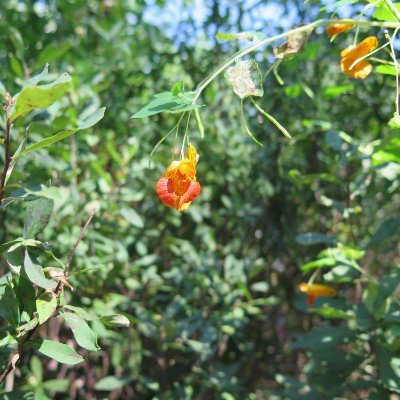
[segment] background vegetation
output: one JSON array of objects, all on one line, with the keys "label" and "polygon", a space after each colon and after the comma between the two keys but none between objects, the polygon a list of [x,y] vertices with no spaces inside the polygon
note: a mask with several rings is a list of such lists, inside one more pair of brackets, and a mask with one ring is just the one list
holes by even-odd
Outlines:
[{"label": "background vegetation", "polygon": [[[19,159],[2,203],[0,237],[1,244],[22,237],[41,241],[36,250],[43,267],[55,265],[48,252],[49,248],[64,264],[91,210],[98,210],[70,265],[72,291],[66,288],[63,302],[81,309],[68,309],[86,318],[88,326],[97,334],[100,350],[91,353],[76,344],[63,309],[34,331],[36,337],[72,345],[86,360],[71,367],[32,349],[25,350],[16,368],[3,382],[1,399],[267,399],[271,400],[394,399],[400,391],[400,306],[396,288],[399,282],[400,135],[387,125],[394,112],[395,76],[375,72],[365,80],[353,80],[339,70],[340,51],[353,42],[354,32],[347,33],[330,43],[321,27],[313,33],[304,52],[279,66],[280,82],[270,73],[264,83],[264,96],[259,103],[287,127],[293,138],[289,141],[245,102],[246,122],[264,147],[257,147],[242,130],[240,101],[223,78],[218,79],[203,92],[201,113],[206,132],[203,140],[193,119],[190,126],[191,141],[200,153],[197,175],[203,190],[187,212],[181,213],[163,206],[155,194],[155,183],[172,159],[173,135],[157,149],[149,169],[149,155],[156,144],[177,121],[177,114],[160,114],[144,120],[129,119],[157,93],[167,90],[181,78],[187,88],[193,88],[245,42],[218,42],[214,37],[217,32],[261,31],[266,37],[285,31],[292,26],[331,16],[356,17],[366,4],[332,5],[317,1],[184,1],[79,0],[43,1],[2,0],[0,7],[0,78],[2,90],[17,94],[26,79],[39,74],[49,62],[49,81],[66,71],[73,79],[73,88],[47,109],[35,110],[13,125],[12,153],[25,137],[29,145],[66,128],[80,126],[78,121],[101,107],[107,107],[105,117],[93,127]],[[32,292],[9,274],[21,264],[21,255],[1,247],[1,300],[0,363],[4,371],[18,344],[11,339],[19,326],[10,326],[10,313],[27,317],[27,309],[14,309],[9,300]],[[297,292],[296,284],[309,278],[316,267],[322,271],[317,280],[335,286],[338,297],[317,299],[313,308],[307,306],[304,294]],[[49,226],[28,236],[33,205],[38,199],[54,201]],[[264,72],[274,60],[271,46],[259,50],[255,56]],[[361,27],[360,38],[375,34],[383,44],[384,34],[381,28]],[[103,316],[119,314],[122,323],[110,323]],[[37,288],[32,300],[40,298],[50,303]],[[2,137],[6,120],[1,116]],[[179,140],[174,152],[177,158],[180,147]],[[35,204],[42,212],[45,203]],[[365,18],[373,19],[371,8]]]}]

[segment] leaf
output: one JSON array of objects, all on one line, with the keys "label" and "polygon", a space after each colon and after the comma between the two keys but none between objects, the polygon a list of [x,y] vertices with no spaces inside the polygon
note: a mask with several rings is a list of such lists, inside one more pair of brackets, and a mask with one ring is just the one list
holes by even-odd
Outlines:
[{"label": "leaf", "polygon": [[180,97],[175,96],[172,92],[163,92],[154,96],[156,98],[132,116],[131,118],[137,119],[138,118],[143,118],[160,113],[165,111],[176,112],[181,112],[190,110],[200,107],[192,103],[192,99],[187,98],[188,93],[185,93]]},{"label": "leaf", "polygon": [[354,84],[350,83],[352,84],[338,85],[330,87],[326,87],[322,89],[322,94],[325,98],[329,98],[328,99],[337,97],[345,93],[350,92],[354,90]]},{"label": "leaf", "polygon": [[49,293],[43,293],[37,298],[36,303],[36,307],[38,315],[39,324],[43,324],[46,321],[55,313],[57,306],[57,300],[53,294]]},{"label": "leaf", "polygon": [[331,319],[335,318],[349,320],[347,319],[352,319],[355,317],[351,315],[350,315],[346,312],[342,310],[332,307],[322,307],[320,308],[312,308],[311,307],[310,312],[320,315],[322,317],[327,319]]},{"label": "leaf", "polygon": [[41,198],[28,203],[26,210],[24,225],[24,238],[28,239],[32,238],[33,239],[46,227],[50,219],[53,209],[54,202],[52,200]]},{"label": "leaf", "polygon": [[98,351],[100,348],[97,343],[97,335],[89,326],[83,318],[76,314],[72,313],[63,313],[64,319],[71,329],[78,344],[82,347],[90,351]]},{"label": "leaf", "polygon": [[400,394],[400,357],[394,357],[391,352],[387,349],[380,345],[378,345],[377,352],[377,357],[379,365],[380,378],[385,386],[390,389]]},{"label": "leaf", "polygon": [[62,140],[72,135],[81,130],[90,128],[98,122],[104,117],[105,107],[104,107],[95,111],[86,118],[77,128],[65,130],[61,131],[54,135],[48,138],[42,140],[34,144],[23,151],[16,156],[14,160],[18,159],[21,157],[34,151],[48,146],[52,144]]},{"label": "leaf", "polygon": [[0,245],[0,255],[7,251],[7,250],[13,246],[18,243],[20,243],[24,240],[21,238],[17,238],[19,239],[12,240],[12,241],[1,244]]},{"label": "leaf", "polygon": [[31,282],[42,288],[49,290],[54,290],[58,284],[54,281],[46,278],[43,271],[43,268],[38,264],[32,260],[27,249],[25,252],[24,264],[24,268],[27,275]]},{"label": "leaf", "polygon": [[325,257],[327,258],[324,258],[309,262],[301,266],[300,268],[303,272],[307,272],[314,269],[319,268],[323,268],[328,267],[335,266],[337,262],[335,258],[329,257]]},{"label": "leaf", "polygon": [[123,377],[107,376],[98,381],[94,386],[95,390],[102,391],[112,391],[114,390],[122,387],[133,380],[133,377]]},{"label": "leaf", "polygon": [[307,29],[306,31],[294,33],[288,36],[286,42],[282,45],[274,49],[274,54],[276,59],[290,58],[303,51],[312,31]]},{"label": "leaf", "polygon": [[[377,7],[373,15],[374,18],[381,21],[390,22],[397,22],[397,18],[393,15],[389,8],[385,5],[380,5],[382,6]],[[394,5],[400,12],[400,3],[394,3]]]},{"label": "leaf", "polygon": [[218,32],[215,36],[216,40],[228,41],[237,40],[256,41],[261,40],[265,37],[264,36],[261,32],[251,31],[246,31],[237,33],[232,33]]},{"label": "leaf", "polygon": [[377,311],[383,306],[387,299],[397,288],[400,284],[400,268],[396,268],[392,273],[386,274],[380,279],[374,305],[374,309]]},{"label": "leaf", "polygon": [[144,223],[142,218],[141,217],[134,209],[130,208],[121,208],[119,212],[122,217],[128,222],[132,225],[138,228],[142,228],[144,227]]},{"label": "leaf", "polygon": [[19,306],[17,298],[13,288],[7,284],[4,289],[5,290],[1,293],[0,304],[0,316],[4,318],[14,329],[18,327],[20,320]]},{"label": "leaf", "polygon": [[373,247],[379,245],[389,239],[393,238],[397,233],[400,229],[400,217],[391,218],[387,219],[381,223],[377,230],[369,241],[368,245]]},{"label": "leaf", "polygon": [[23,87],[31,87],[35,86],[42,81],[47,78],[48,74],[48,70],[49,64],[46,64],[42,72],[39,74],[25,81]]},{"label": "leaf", "polygon": [[46,381],[42,383],[43,387],[44,388],[50,391],[60,392],[62,393],[66,393],[71,384],[70,380],[66,379],[52,379]]},{"label": "leaf", "polygon": [[296,242],[300,244],[305,246],[319,244],[332,244],[336,242],[336,240],[321,233],[315,232],[307,232],[309,233],[300,234],[296,236]]},{"label": "leaf", "polygon": [[226,78],[232,87],[233,91],[242,99],[251,96],[257,96],[259,97],[263,96],[263,87],[262,76],[256,61],[252,59],[253,60],[244,60],[240,61],[234,66],[227,69],[225,73]]},{"label": "leaf", "polygon": [[393,116],[388,123],[388,126],[394,130],[396,130],[400,129],[400,116],[396,111],[393,115]]},{"label": "leaf", "polygon": [[72,79],[67,73],[63,73],[57,80],[49,84],[40,86],[25,86],[22,90],[15,98],[15,105],[10,117],[11,121],[15,121],[17,118],[25,115],[33,109],[45,108],[58,101],[71,86]]},{"label": "leaf", "polygon": [[70,365],[74,365],[84,361],[84,358],[68,345],[54,341],[46,339],[40,340],[36,340],[27,342],[27,345],[45,355],[61,363]]},{"label": "leaf", "polygon": [[109,315],[100,317],[99,320],[107,326],[110,327],[129,327],[130,323],[129,319],[123,315],[121,314],[116,314],[114,315]]},{"label": "leaf", "polygon": [[[35,310],[35,305],[36,293],[35,289],[30,281],[22,274],[18,277],[18,281],[15,290],[20,303],[25,311],[31,316]],[[22,260],[21,265],[23,264],[23,260],[22,253],[20,253]]]},{"label": "leaf", "polygon": [[176,82],[171,89],[171,92],[173,96],[179,97],[179,95],[183,95],[184,91],[184,84],[183,80],[179,80],[181,81]]},{"label": "leaf", "polygon": [[396,69],[394,65],[390,65],[386,64],[387,65],[378,65],[376,68],[376,72],[383,74],[389,75],[396,76]]}]

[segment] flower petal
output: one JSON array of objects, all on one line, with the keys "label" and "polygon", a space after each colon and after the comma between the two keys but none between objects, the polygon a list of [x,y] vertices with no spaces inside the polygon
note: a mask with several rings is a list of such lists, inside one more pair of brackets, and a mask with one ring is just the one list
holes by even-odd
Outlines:
[{"label": "flower petal", "polygon": [[336,35],[341,34],[341,33],[354,28],[357,25],[353,24],[337,23],[339,24],[331,24],[327,27],[326,32],[329,37],[335,36]]}]

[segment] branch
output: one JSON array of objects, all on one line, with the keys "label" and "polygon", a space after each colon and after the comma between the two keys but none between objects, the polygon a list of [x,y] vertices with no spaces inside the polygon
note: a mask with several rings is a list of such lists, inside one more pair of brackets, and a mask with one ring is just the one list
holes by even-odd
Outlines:
[{"label": "branch", "polygon": [[[195,92],[196,93],[193,100],[193,105],[201,94],[204,89],[220,74],[224,71],[239,58],[241,58],[250,53],[277,40],[286,38],[290,35],[316,29],[317,27],[324,26],[336,23],[351,24],[362,26],[378,27],[391,28],[395,29],[400,27],[400,18],[398,22],[361,21],[357,21],[352,19],[334,19],[328,20],[322,19],[324,20],[318,20],[309,24],[290,30],[284,33],[267,38],[248,47],[234,54],[214,72],[202,82],[198,86]],[[385,0],[385,2],[390,2],[390,0]],[[400,14],[398,10],[394,7],[397,11]]]},{"label": "branch", "polygon": [[[37,324],[34,328],[27,332],[25,336],[19,344],[19,348],[17,352],[13,357],[6,368],[0,376],[0,385],[4,380],[15,368],[16,363],[22,356],[25,344],[28,342],[37,331],[41,325]],[[87,221],[83,227],[68,257],[66,265],[66,269],[69,267],[76,251],[77,247],[84,237],[85,233],[93,218],[96,211],[94,208],[90,214]],[[60,280],[57,285],[53,292],[57,297],[57,302],[59,305],[59,298],[62,291],[65,283]],[[59,308],[58,305],[49,319],[55,315]]]}]

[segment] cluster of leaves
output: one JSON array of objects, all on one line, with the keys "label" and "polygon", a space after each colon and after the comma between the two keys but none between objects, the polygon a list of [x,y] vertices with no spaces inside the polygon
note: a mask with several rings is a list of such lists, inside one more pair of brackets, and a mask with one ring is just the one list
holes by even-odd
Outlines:
[{"label": "cluster of leaves", "polygon": [[[50,271],[62,271],[88,213],[98,208],[92,229],[78,247],[68,282],[74,287],[57,306],[61,318],[51,318],[37,330],[41,341],[31,346],[49,356],[49,341],[71,345],[71,330],[81,348],[100,345],[101,350],[85,355],[85,362],[67,368],[39,354],[25,352],[14,380],[14,397],[33,396],[37,398],[182,399],[348,399],[367,398],[386,399],[398,391],[399,300],[397,294],[399,255],[398,193],[400,161],[398,133],[386,125],[393,108],[393,75],[375,74],[364,82],[354,82],[340,72],[339,55],[344,43],[314,34],[301,54],[283,60],[278,72],[262,80],[266,113],[287,125],[292,141],[274,134],[263,118],[269,118],[249,107],[246,123],[251,134],[265,145],[258,149],[239,129],[244,125],[236,95],[226,83],[209,85],[195,108],[192,94],[179,83],[168,90],[178,78],[192,88],[239,43],[217,43],[210,53],[202,46],[182,42],[182,27],[169,39],[148,16],[154,6],[128,2],[62,1],[31,9],[6,0],[0,11],[0,32],[6,39],[0,52],[0,64],[9,66],[0,72],[0,79],[10,92],[17,92],[31,71],[40,71],[48,61],[55,70],[71,72],[75,87],[44,111],[37,108],[13,125],[14,155],[28,130],[30,147],[52,136],[47,132],[66,132],[79,125],[76,109],[89,115],[105,103],[108,117],[91,129],[20,157],[8,184],[2,243],[12,243],[2,254],[3,285],[9,311],[1,315],[9,342],[18,334],[9,321],[44,320],[54,298],[40,284],[58,283]],[[153,158],[155,168],[148,170],[148,158],[154,146],[176,122],[178,111],[196,114],[196,110],[204,116],[201,124],[188,126],[199,151],[198,178],[202,184],[202,194],[185,214],[164,208],[154,194],[154,183],[170,160],[170,136]],[[294,285],[318,269],[319,279],[337,288],[338,298],[318,300],[308,309],[303,295],[297,292]],[[230,16],[234,6],[210,8],[210,16],[201,30],[213,34],[217,25],[224,31],[243,29]],[[282,27],[264,19],[259,20],[266,37]],[[129,116],[153,98],[154,93],[161,93],[137,117],[153,116],[143,122]],[[1,359],[5,369],[13,343],[1,342]],[[125,319],[114,314],[123,314],[133,325],[131,329],[107,330],[110,324],[127,324]],[[22,292],[35,296],[29,311],[20,305]],[[288,1],[284,6],[302,12],[302,5]],[[260,40],[260,36],[247,34],[238,39]],[[258,60],[260,72],[268,68],[267,62]],[[238,2],[238,16],[246,3]],[[314,7],[307,5],[310,15],[315,16]],[[277,55],[294,46],[286,44]],[[273,49],[261,54],[267,60]],[[20,290],[20,281],[31,289]]]}]

